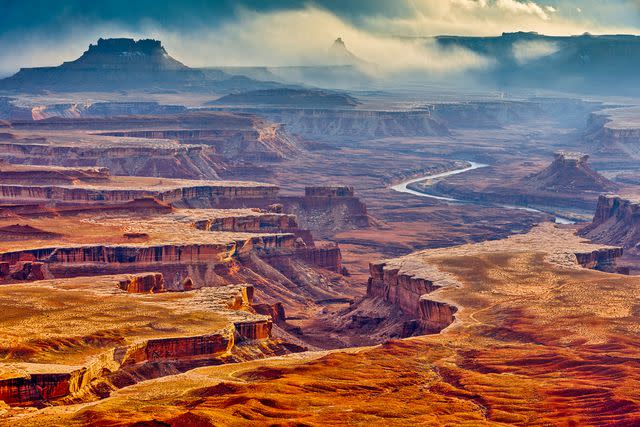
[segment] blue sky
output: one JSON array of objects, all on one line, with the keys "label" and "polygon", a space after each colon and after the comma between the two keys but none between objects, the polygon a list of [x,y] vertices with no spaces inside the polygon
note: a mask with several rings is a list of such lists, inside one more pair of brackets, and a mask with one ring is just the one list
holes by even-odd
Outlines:
[{"label": "blue sky", "polygon": [[[504,31],[536,31],[548,34],[611,33],[640,33],[640,0],[330,0],[103,0],[99,1],[77,0],[60,1],[40,0],[0,0],[0,74],[12,73],[20,66],[55,65],[78,56],[99,37],[152,37],[161,39],[171,54],[191,65],[286,65],[309,62],[336,37],[343,36],[350,47],[372,60],[384,60],[382,49],[395,47],[385,37],[400,35],[409,36],[426,36],[442,34],[497,35]],[[424,52],[410,50],[405,60],[411,63],[419,63]]]},{"label": "blue sky", "polygon": [[[409,19],[423,8],[422,4],[452,3],[461,10],[471,3],[488,3],[487,8],[494,7],[503,0],[212,0],[104,0],[98,1],[76,0],[57,1],[43,0],[0,0],[0,35],[20,31],[48,31],[54,34],[63,34],[71,26],[83,23],[109,23],[134,30],[151,22],[168,29],[194,30],[201,26],[215,25],[234,19],[242,8],[262,12],[297,9],[312,5],[325,9],[357,25],[365,25],[370,18],[381,17],[403,19]],[[592,21],[594,26],[619,27],[635,27],[640,25],[639,2],[634,0],[508,0],[508,2],[554,8],[556,15],[578,20]]]}]

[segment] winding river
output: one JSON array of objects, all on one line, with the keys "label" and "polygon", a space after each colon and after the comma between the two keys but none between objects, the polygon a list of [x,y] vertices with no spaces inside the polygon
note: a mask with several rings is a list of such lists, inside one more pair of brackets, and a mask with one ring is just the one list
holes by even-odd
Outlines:
[{"label": "winding river", "polygon": [[[477,204],[475,201],[469,201],[428,194],[429,193],[420,192],[407,188],[408,185],[429,179],[438,179],[463,173],[473,170],[490,166],[485,164],[468,161],[467,162],[470,166],[446,172],[431,174],[405,181],[391,187],[392,190],[403,193],[411,194],[417,196],[435,199],[450,202]],[[543,211],[523,206],[512,205],[492,204],[494,206],[501,207],[506,209],[521,210],[539,213],[545,213]],[[575,222],[567,218],[556,216],[554,221],[559,224],[574,224]]]}]

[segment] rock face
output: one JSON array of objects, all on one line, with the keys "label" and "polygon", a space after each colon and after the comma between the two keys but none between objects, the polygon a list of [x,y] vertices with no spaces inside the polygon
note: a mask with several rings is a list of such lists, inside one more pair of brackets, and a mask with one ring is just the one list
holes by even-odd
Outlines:
[{"label": "rock face", "polygon": [[219,179],[218,170],[224,170],[224,163],[213,147],[193,145],[175,145],[125,144],[97,144],[89,147],[75,144],[57,144],[45,139],[17,139],[9,141],[0,139],[0,151],[5,159],[14,164],[39,165],[79,168],[95,167],[108,169],[112,175],[146,176],[158,176],[170,178],[197,179]]},{"label": "rock face", "polygon": [[271,89],[247,92],[236,94],[229,94],[207,104],[242,105],[293,106],[298,108],[303,107],[319,108],[338,107],[353,107],[361,104],[357,99],[343,92],[337,92],[315,89],[294,89],[284,88],[282,89]]},{"label": "rock face", "polygon": [[161,105],[156,102],[97,102],[95,103],[86,103],[60,104],[36,106],[31,109],[31,113],[33,120],[41,120],[53,117],[71,118],[88,117],[107,117],[131,115],[168,115],[186,113],[187,107],[176,105]]},{"label": "rock face", "polygon": [[130,293],[159,293],[165,291],[164,284],[164,279],[162,273],[148,273],[144,274],[140,274],[119,282],[119,288]]},{"label": "rock face", "polygon": [[640,202],[613,195],[603,195],[599,197],[595,214],[592,223],[583,228],[579,234],[596,242],[623,246],[625,248],[635,248],[640,242]]},{"label": "rock face", "polygon": [[385,263],[371,263],[370,268],[370,277],[367,288],[367,298],[378,298],[398,309],[405,319],[402,328],[401,336],[408,336],[439,332],[454,322],[457,309],[454,305],[432,299],[427,295],[442,287],[432,281],[424,278],[412,276],[401,272],[396,268],[388,268]]},{"label": "rock face", "polygon": [[348,229],[365,228],[369,226],[369,218],[366,206],[359,198],[355,197],[353,188],[345,186],[323,186],[319,187],[305,187],[305,197],[285,196],[281,197],[280,200],[286,211],[295,215],[301,227],[313,231],[321,236],[328,235],[335,231]]},{"label": "rock face", "polygon": [[611,191],[617,189],[617,185],[602,176],[595,171],[591,169],[588,163],[589,156],[583,153],[561,152],[557,152],[553,163],[548,167],[540,172],[526,178],[525,182],[535,187],[536,189],[545,191],[569,193],[576,191],[589,191],[600,192]]},{"label": "rock face", "polygon": [[[295,349],[293,345],[289,350],[278,341],[271,338],[272,321],[268,317],[252,313],[253,288],[245,284],[178,294],[159,294],[146,297],[129,295],[128,293],[149,293],[149,288],[162,286],[162,275],[156,273],[133,276],[103,276],[51,282],[35,282],[26,287],[2,288],[5,295],[16,294],[28,299],[50,300],[22,315],[27,322],[48,318],[51,322],[72,320],[76,328],[49,334],[45,331],[40,339],[32,340],[37,332],[18,331],[19,324],[4,323],[5,332],[22,337],[12,343],[3,342],[3,351],[10,351],[10,347],[30,349],[29,345],[42,345],[38,352],[26,350],[13,358],[19,365],[0,364],[0,399],[10,405],[37,406],[73,395],[75,399],[104,397],[105,392],[142,380],[212,364],[230,363],[262,357],[272,351],[286,353]],[[137,323],[137,313],[160,323],[167,322],[167,315],[186,318],[173,321],[174,328],[166,330],[140,322],[138,328],[128,328],[126,324],[116,324],[111,327],[108,319],[116,318],[123,323],[132,320]],[[68,311],[53,319],[47,315],[48,304],[59,304],[53,301],[64,301]],[[110,329],[115,339],[94,340],[89,332],[106,327]],[[64,355],[56,356],[56,344],[64,348]],[[127,293],[112,293],[115,287],[126,288]],[[38,364],[39,357],[48,357],[49,364]],[[104,309],[114,310],[105,318]],[[133,318],[126,310],[134,310]],[[82,343],[76,347],[69,342]],[[22,307],[22,301],[16,308]]]},{"label": "rock face", "polygon": [[288,109],[265,109],[260,112],[272,120],[285,124],[288,131],[293,134],[320,140],[328,140],[336,137],[355,140],[371,139],[397,136],[400,137],[448,135],[450,131],[442,122],[432,117],[429,111],[380,111],[358,110],[306,109],[293,110]]},{"label": "rock face", "polygon": [[333,197],[354,197],[354,191],[353,187],[343,186],[322,186],[318,187],[305,187],[305,197],[320,197],[324,198]]},{"label": "rock face", "polygon": [[[172,182],[168,180],[166,187],[157,190],[132,187],[126,188],[108,187],[109,183],[103,187],[81,186],[50,186],[0,185],[0,198],[6,200],[33,201],[54,201],[88,203],[99,201],[110,203],[118,203],[147,198],[153,198],[166,203],[178,206],[200,205],[210,207],[225,203],[226,200],[238,202],[248,199],[263,199],[272,200],[277,197],[278,187],[258,184],[254,185],[236,185],[222,181],[219,183],[202,181],[202,185],[196,185],[197,181]],[[144,179],[139,183],[144,186]]]},{"label": "rock face", "polygon": [[45,182],[56,184],[72,184],[79,181],[86,182],[101,182],[108,181],[110,177],[109,168],[84,168],[46,167],[40,168],[31,166],[29,167],[24,167],[7,163],[0,164],[0,179],[2,183],[8,184],[12,183],[27,184],[31,183],[35,184]]}]

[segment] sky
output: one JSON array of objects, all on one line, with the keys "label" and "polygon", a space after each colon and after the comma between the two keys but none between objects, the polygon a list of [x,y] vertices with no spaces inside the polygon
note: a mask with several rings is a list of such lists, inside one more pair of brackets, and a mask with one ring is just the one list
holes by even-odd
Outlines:
[{"label": "sky", "polygon": [[[191,66],[248,65],[312,65],[336,37],[342,37],[351,51],[366,60],[393,68],[421,68],[444,72],[454,67],[482,67],[484,59],[464,51],[443,52],[428,43],[400,42],[397,36],[423,37],[438,35],[494,35],[514,31],[534,31],[552,35],[620,33],[640,34],[640,0],[285,0],[104,0],[98,1],[76,0],[0,0],[0,75],[12,74],[20,67],[54,65],[79,57],[90,43],[101,37],[157,38],[161,40],[171,55]],[[543,51],[550,47],[538,46]]]}]

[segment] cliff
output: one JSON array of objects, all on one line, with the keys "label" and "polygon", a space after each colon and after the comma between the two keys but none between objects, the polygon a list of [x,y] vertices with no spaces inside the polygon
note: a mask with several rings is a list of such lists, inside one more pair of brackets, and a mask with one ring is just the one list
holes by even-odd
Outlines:
[{"label": "cliff", "polygon": [[603,195],[599,197],[595,213],[592,222],[580,231],[580,235],[588,238],[596,242],[623,246],[625,248],[635,248],[640,242],[640,202],[615,195]]},{"label": "cliff", "polygon": [[399,315],[403,320],[400,335],[405,336],[417,335],[440,332],[454,322],[456,313],[458,309],[456,306],[430,298],[429,294],[443,287],[437,283],[441,279],[438,273],[434,273],[438,279],[432,280],[402,272],[399,268],[391,268],[384,263],[370,263],[370,276],[367,288],[367,298],[377,298],[399,310]]},{"label": "cliff", "polygon": [[271,89],[256,91],[245,92],[236,94],[229,94],[207,104],[211,105],[215,104],[230,105],[259,105],[304,107],[317,108],[340,107],[353,107],[361,104],[357,99],[343,92],[338,92],[315,89],[294,89],[284,88],[282,89]]},{"label": "cliff", "polygon": [[101,144],[89,145],[58,143],[44,139],[36,140],[19,138],[9,141],[0,141],[0,148],[3,158],[10,163],[18,165],[37,165],[59,167],[84,168],[91,167],[106,168],[114,175],[137,176],[153,176],[171,178],[196,179],[219,179],[219,171],[225,170],[224,162],[214,148],[200,145],[156,144],[141,143],[137,144]]},{"label": "cliff", "polygon": [[449,135],[449,129],[440,121],[432,117],[429,111],[389,111],[355,110],[307,109],[262,109],[261,114],[276,122],[285,124],[288,132],[307,138],[325,141],[334,138],[338,138],[350,140],[361,140],[391,137],[405,137],[440,136]]},{"label": "cliff", "polygon": [[[76,326],[71,330],[62,329],[55,333],[21,330],[19,325],[8,321],[2,325],[3,331],[17,338],[10,344],[3,343],[3,351],[14,349],[22,352],[13,356],[13,364],[0,363],[0,400],[14,406],[40,406],[50,404],[80,402],[103,397],[113,390],[146,379],[154,378],[203,366],[244,361],[264,357],[273,353],[285,354],[297,349],[271,337],[272,321],[265,316],[252,313],[253,289],[248,284],[180,293],[155,294],[144,300],[125,292],[113,294],[113,289],[126,283],[130,286],[140,280],[161,283],[162,275],[150,273],[138,276],[106,276],[49,282],[34,282],[26,287],[2,288],[1,293],[30,301],[41,300],[39,306],[21,314],[26,323],[48,319],[50,323],[73,321]],[[117,320],[109,336],[97,341],[91,332],[109,326],[103,312],[111,309],[109,319]],[[68,309],[53,319],[47,313],[60,297]],[[148,325],[149,319],[164,325],[168,316],[173,319],[169,330]],[[146,321],[140,322],[134,318],[138,315],[145,316]],[[132,328],[126,326],[132,321],[139,326]],[[37,345],[39,351],[26,351]],[[20,303],[15,309],[25,309]]]}]

